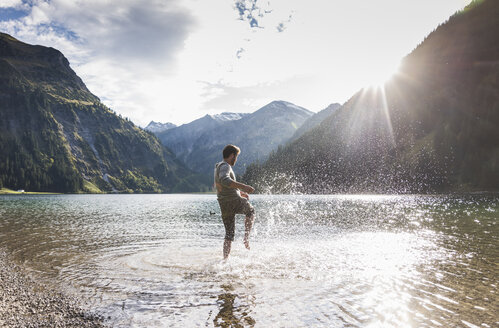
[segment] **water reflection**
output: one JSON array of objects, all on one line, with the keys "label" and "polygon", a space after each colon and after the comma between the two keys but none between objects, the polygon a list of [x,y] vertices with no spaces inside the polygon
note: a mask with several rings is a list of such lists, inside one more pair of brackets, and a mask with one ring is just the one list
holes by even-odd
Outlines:
[{"label": "water reflection", "polygon": [[219,295],[217,303],[220,309],[213,322],[215,327],[234,327],[238,328],[243,327],[254,327],[256,321],[249,315],[250,311],[250,304],[245,304],[241,297],[233,293],[234,289],[231,285],[222,285],[221,287],[225,292]]}]

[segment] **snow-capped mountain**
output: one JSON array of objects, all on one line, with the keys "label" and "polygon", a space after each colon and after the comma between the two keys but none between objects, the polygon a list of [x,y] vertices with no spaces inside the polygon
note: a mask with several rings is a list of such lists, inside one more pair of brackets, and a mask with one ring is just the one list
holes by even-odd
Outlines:
[{"label": "snow-capped mountain", "polygon": [[167,122],[168,123],[161,123],[159,122],[151,121],[144,129],[151,132],[155,133],[159,133],[173,128],[178,127],[175,124]]},{"label": "snow-capped mountain", "polygon": [[238,120],[250,114],[248,113],[238,113],[224,112],[220,114],[208,115],[209,116],[213,118],[213,119],[220,122],[233,121]]}]

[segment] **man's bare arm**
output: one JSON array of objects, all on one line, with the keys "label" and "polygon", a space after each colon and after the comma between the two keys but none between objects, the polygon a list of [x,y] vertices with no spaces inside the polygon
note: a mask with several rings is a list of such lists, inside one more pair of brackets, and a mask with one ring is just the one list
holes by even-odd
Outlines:
[{"label": "man's bare arm", "polygon": [[248,185],[241,183],[240,183],[236,181],[231,181],[231,184],[230,182],[229,187],[235,189],[239,189],[247,193],[251,193],[254,192],[255,189],[252,187]]}]

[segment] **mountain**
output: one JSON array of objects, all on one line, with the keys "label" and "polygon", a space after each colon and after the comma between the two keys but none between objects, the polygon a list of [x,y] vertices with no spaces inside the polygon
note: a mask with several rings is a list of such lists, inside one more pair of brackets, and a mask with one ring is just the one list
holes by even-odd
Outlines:
[{"label": "mountain", "polygon": [[338,103],[334,103],[307,119],[296,131],[293,135],[288,142],[291,142],[297,139],[305,133],[319,125],[326,118],[334,113],[338,109],[342,106]]},{"label": "mountain", "polygon": [[213,115],[208,114],[201,118],[174,128],[155,133],[164,145],[168,147],[174,152],[179,160],[186,161],[189,155],[192,151],[194,145],[203,134],[207,132],[215,129],[227,122],[238,120],[247,115],[249,115],[244,113],[228,113],[226,112],[221,114]]},{"label": "mountain", "polygon": [[[169,148],[194,171],[202,173],[206,177],[206,181],[212,181],[214,163],[221,160],[221,153],[224,146],[231,143],[240,147],[242,151],[237,164],[234,169],[237,174],[242,174],[245,170],[247,165],[256,161],[264,161],[272,150],[276,150],[278,146],[286,142],[293,134],[313,113],[303,108],[284,101],[275,101],[250,114],[240,114],[239,119],[233,114],[226,113],[219,115],[207,115],[191,123],[157,134],[163,144]],[[226,119],[235,117],[238,119]]]},{"label": "mountain", "polygon": [[163,123],[152,121],[144,128],[144,129],[153,133],[158,133],[177,127],[177,125],[167,122],[169,123]]},{"label": "mountain", "polygon": [[274,154],[262,165],[251,165],[243,178],[263,192],[296,192],[319,193],[354,192],[386,192],[391,193],[499,190],[499,18],[499,1],[483,0],[473,2],[436,29],[413,51],[404,59],[399,73],[382,88],[362,89],[318,126]]},{"label": "mountain", "polygon": [[127,119],[123,119],[101,103],[99,99],[89,91],[83,82],[71,68],[67,59],[56,49],[23,43],[5,33],[0,33],[0,154],[0,186],[15,189],[24,189],[28,191],[85,192],[115,191],[120,192],[167,192],[195,190],[199,189],[192,172],[176,160],[170,150],[163,146],[153,134],[139,128]]},{"label": "mountain", "polygon": [[235,121],[240,119],[250,114],[246,113],[238,113],[224,112],[220,114],[208,115],[209,116],[216,121],[220,122]]}]

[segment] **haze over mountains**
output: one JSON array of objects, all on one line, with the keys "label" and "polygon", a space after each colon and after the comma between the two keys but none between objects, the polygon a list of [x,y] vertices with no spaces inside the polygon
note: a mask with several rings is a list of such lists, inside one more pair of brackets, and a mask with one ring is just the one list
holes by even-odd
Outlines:
[{"label": "haze over mountains", "polygon": [[285,143],[307,119],[311,117],[314,113],[308,110],[285,101],[275,101],[250,114],[232,113],[224,113],[216,115],[207,115],[190,123],[157,133],[157,135],[163,144],[173,151],[189,168],[204,175],[207,181],[212,181],[214,163],[221,160],[221,152],[224,146],[230,143],[241,146],[242,152],[234,169],[237,174],[244,173],[246,166],[256,161],[264,161],[272,150],[276,150],[278,146]]},{"label": "haze over mountains", "polygon": [[246,182],[256,185],[260,191],[329,193],[344,192],[428,192],[470,190],[499,190],[499,0],[475,1],[435,30],[409,55],[404,59],[399,74],[382,88],[363,89],[319,125],[270,157],[266,164],[249,166],[244,178]]},{"label": "haze over mountains", "polygon": [[33,191],[78,192],[167,192],[200,190],[195,175],[174,157],[170,150],[163,146],[155,136],[137,127],[130,121],[123,119],[101,103],[97,97],[91,93],[70,67],[66,58],[58,51],[52,48],[25,44],[4,33],[0,34],[0,187]]}]

